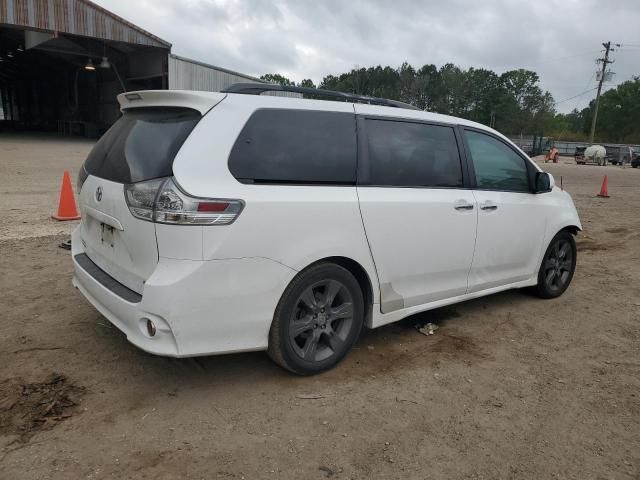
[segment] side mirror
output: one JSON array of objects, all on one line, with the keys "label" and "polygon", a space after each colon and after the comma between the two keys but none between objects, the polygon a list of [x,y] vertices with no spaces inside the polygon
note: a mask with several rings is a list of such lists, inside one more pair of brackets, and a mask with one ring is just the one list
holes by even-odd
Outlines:
[{"label": "side mirror", "polygon": [[535,193],[542,193],[551,191],[555,185],[554,179],[552,175],[546,172],[536,172],[535,183]]}]

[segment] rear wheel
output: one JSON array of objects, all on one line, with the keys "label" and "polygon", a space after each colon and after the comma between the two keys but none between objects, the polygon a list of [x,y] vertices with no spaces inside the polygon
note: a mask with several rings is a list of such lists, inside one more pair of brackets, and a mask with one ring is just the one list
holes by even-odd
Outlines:
[{"label": "rear wheel", "polygon": [[544,255],[539,271],[538,278],[538,283],[535,288],[535,293],[542,298],[555,298],[563,294],[568,287],[573,277],[575,270],[577,254],[576,246],[574,237],[568,231],[560,231],[552,240]]},{"label": "rear wheel", "polygon": [[284,293],[276,309],[269,336],[268,353],[273,360],[285,369],[300,375],[308,375],[320,372],[331,368],[344,358],[359,336],[364,322],[364,303],[363,296],[359,283],[351,273],[343,267],[330,263],[320,263],[309,268],[296,276]]}]

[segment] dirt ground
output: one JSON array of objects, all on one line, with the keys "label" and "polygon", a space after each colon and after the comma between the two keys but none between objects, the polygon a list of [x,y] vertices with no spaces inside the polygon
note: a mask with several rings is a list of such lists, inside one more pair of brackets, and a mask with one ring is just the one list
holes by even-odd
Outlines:
[{"label": "dirt ground", "polygon": [[[49,220],[63,168],[75,171],[89,146],[86,142],[35,141],[31,144],[0,138],[0,189],[3,205],[13,209],[0,227],[0,479],[140,478],[157,479],[353,478],[468,479],[640,479],[640,170],[575,165],[568,159],[546,166],[573,196],[586,229],[579,237],[578,268],[571,288],[559,299],[543,301],[516,290],[409,318],[403,322],[364,333],[356,348],[338,368],[319,376],[299,379],[278,368],[262,353],[179,360],[151,356],[136,349],[72,288],[70,253],[57,247],[70,227]],[[440,328],[431,336],[420,335],[414,326],[434,321]],[[608,174],[611,199],[596,198],[603,175]]]},{"label": "dirt ground", "polygon": [[3,220],[0,224],[0,240],[9,239],[21,239],[46,235],[69,234],[78,222],[55,222],[50,218],[57,210],[63,171],[69,170],[75,191],[78,170],[95,142],[79,138],[35,134],[27,136],[0,133],[0,197],[2,198]]}]

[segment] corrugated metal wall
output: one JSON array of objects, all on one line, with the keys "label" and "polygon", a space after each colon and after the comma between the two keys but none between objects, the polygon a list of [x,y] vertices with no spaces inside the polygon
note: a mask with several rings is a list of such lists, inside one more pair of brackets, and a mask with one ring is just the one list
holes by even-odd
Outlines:
[{"label": "corrugated metal wall", "polygon": [[56,32],[60,32],[77,35],[150,46],[170,48],[170,44],[87,0],[0,0],[0,23]]},{"label": "corrugated metal wall", "polygon": [[[260,82],[264,81],[254,77],[211,65],[206,64],[171,54],[168,63],[168,77],[169,89],[191,90],[204,91],[219,91],[235,83]],[[270,92],[265,94],[268,95],[299,98],[303,96],[297,93],[281,92]]]},{"label": "corrugated metal wall", "polygon": [[193,90],[206,91],[219,91],[235,83],[246,82],[262,82],[257,78],[241,74],[217,67],[205,64],[174,55],[169,55],[168,69],[169,89]]}]

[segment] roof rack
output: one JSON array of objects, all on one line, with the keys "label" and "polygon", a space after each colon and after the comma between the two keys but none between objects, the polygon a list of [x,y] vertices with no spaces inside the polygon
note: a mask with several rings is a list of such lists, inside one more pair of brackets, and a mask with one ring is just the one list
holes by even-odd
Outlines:
[{"label": "roof rack", "polygon": [[222,93],[229,93],[259,95],[265,92],[288,92],[336,98],[354,102],[416,110],[420,110],[419,108],[404,102],[393,100],[328,90],[293,86],[285,86],[277,84],[259,83],[237,83],[231,85],[225,89],[221,90]]}]

